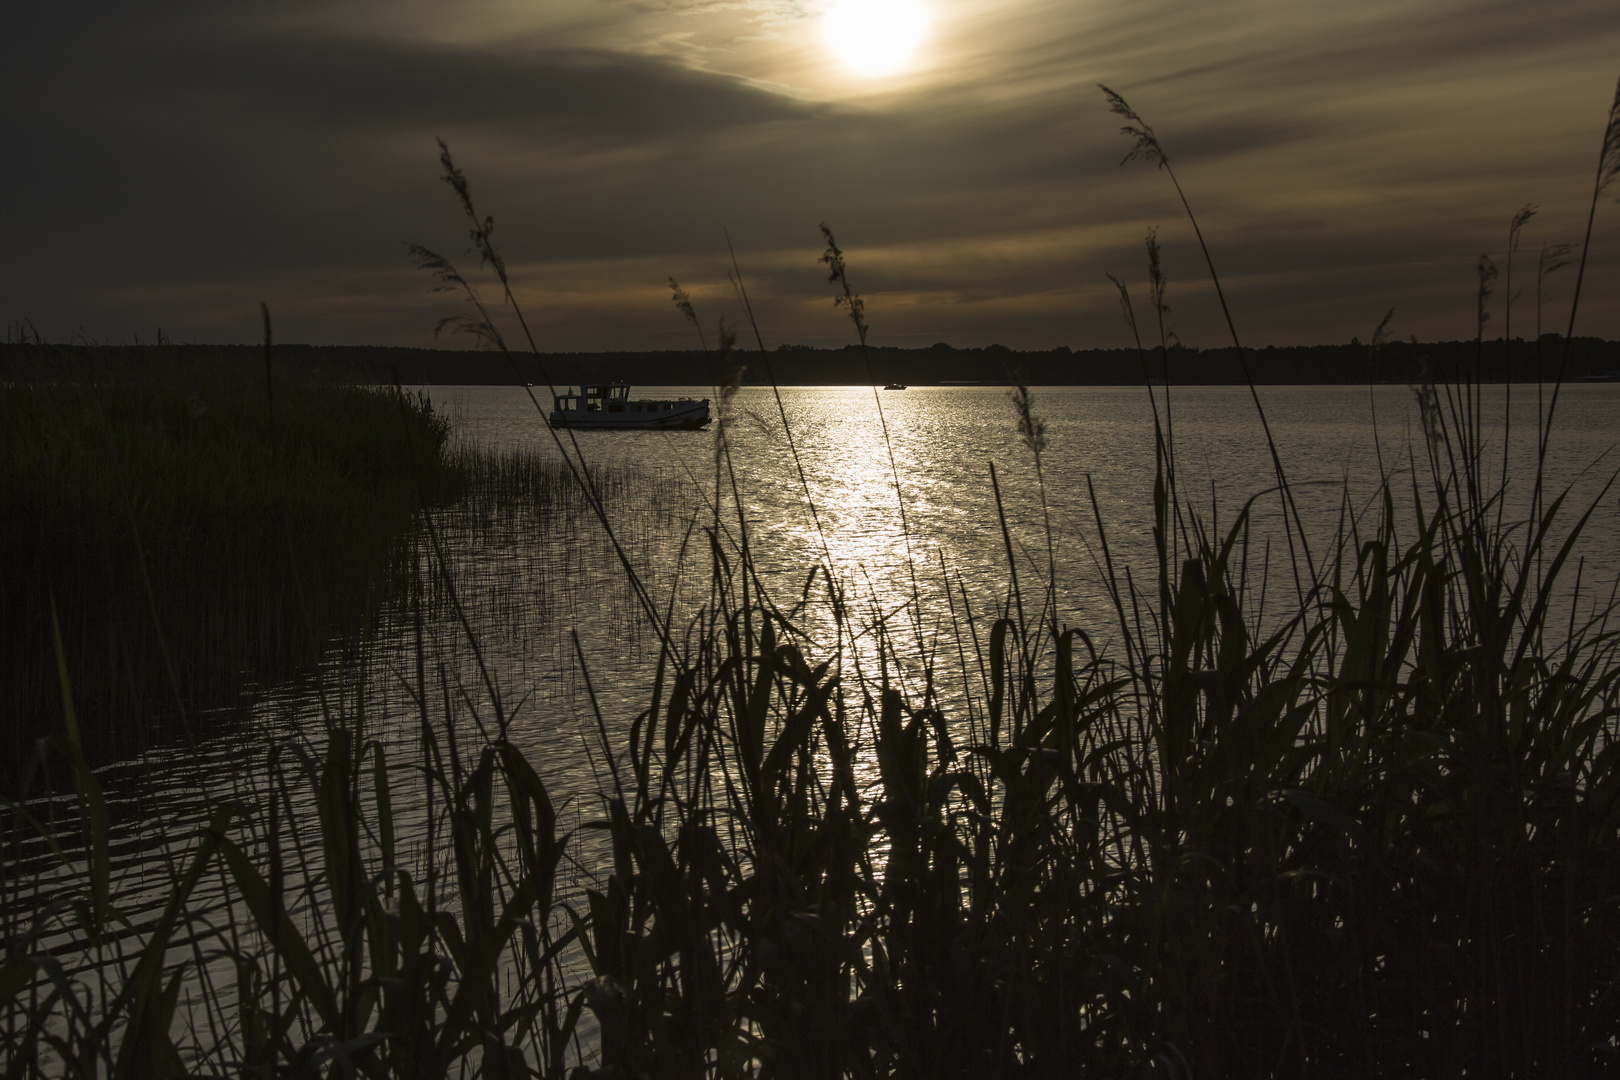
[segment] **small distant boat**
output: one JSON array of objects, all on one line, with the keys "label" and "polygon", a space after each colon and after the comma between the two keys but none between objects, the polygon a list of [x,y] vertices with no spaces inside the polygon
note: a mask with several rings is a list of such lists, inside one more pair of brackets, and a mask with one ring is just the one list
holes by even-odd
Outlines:
[{"label": "small distant boat", "polygon": [[605,429],[700,429],[711,421],[708,399],[677,398],[630,400],[629,395],[630,385],[625,383],[581,385],[577,392],[571,386],[567,393],[556,395],[549,423],[554,428]]},{"label": "small distant boat", "polygon": [[895,383],[889,383],[883,388],[886,390],[904,390],[908,389],[907,384]]}]

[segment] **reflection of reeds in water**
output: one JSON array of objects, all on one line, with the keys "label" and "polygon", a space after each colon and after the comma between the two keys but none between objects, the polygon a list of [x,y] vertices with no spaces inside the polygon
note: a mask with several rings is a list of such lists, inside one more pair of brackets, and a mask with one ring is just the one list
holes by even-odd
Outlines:
[{"label": "reflection of reeds in water", "polygon": [[[819,654],[712,517],[702,603],[656,620],[657,676],[633,718],[587,712],[600,793],[587,831],[563,829],[545,770],[502,737],[468,744],[462,719],[476,701],[417,637],[409,682],[414,736],[406,745],[370,738],[366,708],[353,701],[306,760],[284,751],[271,763],[265,803],[225,806],[175,870],[168,900],[98,996],[30,949],[41,926],[69,927],[92,955],[115,926],[104,851],[90,844],[86,889],[36,923],[16,921],[0,983],[6,1053],[25,1075],[48,1052],[111,1076],[178,1072],[180,1046],[205,1046],[199,1069],[255,1075],[710,1077],[1607,1075],[1619,1032],[1620,763],[1614,741],[1620,677],[1610,598],[1567,626],[1548,625],[1587,512],[1554,495],[1529,522],[1498,522],[1499,483],[1480,469],[1459,387],[1429,410],[1431,450],[1411,481],[1419,510],[1406,520],[1388,478],[1370,517],[1347,512],[1333,542],[1289,559],[1298,593],[1277,600],[1262,538],[1250,536],[1251,499],[1221,528],[1172,496],[1164,428],[1153,499],[1157,564],[1145,585],[1113,563],[1101,514],[1095,522],[1113,604],[1092,626],[1048,628],[1006,615],[981,623],[952,612],[962,662],[926,672],[954,692],[909,699],[889,675],[907,663],[891,648],[877,673]],[[206,875],[224,875],[240,902],[205,925],[188,922],[187,896]],[[408,789],[426,803],[425,826],[405,837],[393,811]],[[81,821],[98,837],[95,778],[79,764]],[[571,856],[599,852],[581,892],[567,883]],[[196,980],[188,1027],[178,1023],[180,978]],[[298,828],[281,810],[298,796],[317,820]],[[1033,451],[1039,425],[1026,395],[1022,419]],[[967,700],[968,722],[936,703]]]},{"label": "reflection of reeds in water", "polygon": [[[472,443],[455,445],[446,457],[462,476],[458,489],[458,505],[461,511],[475,516],[530,511],[549,515],[586,516],[591,512],[590,502],[562,464],[552,454],[529,450],[493,450]],[[628,468],[590,466],[590,486],[613,504],[650,483],[642,473]]]},{"label": "reflection of reeds in water", "polygon": [[[525,659],[540,660],[562,654],[552,647],[564,628],[580,621],[639,650],[649,632],[639,615],[636,594],[626,584],[615,559],[599,542],[593,505],[554,453],[530,448],[492,450],[473,444],[458,444],[447,458],[464,478],[457,500],[434,510],[436,524],[448,547],[442,571],[428,546],[420,546],[424,603],[430,618],[454,613],[448,581],[474,624]],[[586,465],[591,486],[615,521],[634,521],[621,531],[626,554],[645,576],[676,540],[686,506],[682,484],[671,476],[637,467]]]}]

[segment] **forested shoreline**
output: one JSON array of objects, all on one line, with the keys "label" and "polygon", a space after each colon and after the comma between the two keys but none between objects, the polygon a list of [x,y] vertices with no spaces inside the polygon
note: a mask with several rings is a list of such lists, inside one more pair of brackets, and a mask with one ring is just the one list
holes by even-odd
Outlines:
[{"label": "forested shoreline", "polygon": [[[1016,350],[998,345],[963,349],[940,343],[924,348],[870,347],[870,373],[859,347],[825,348],[785,344],[762,354],[738,352],[726,364],[744,363],[744,385],[861,385],[876,381],[925,385],[1011,382],[1019,378],[1031,385],[1139,385],[1147,380],[1178,385],[1243,385],[1247,379],[1232,347],[1148,349],[1145,360],[1135,348]],[[722,382],[716,355],[700,350],[565,352],[508,356],[487,350],[287,344],[274,346],[276,361],[313,378],[413,385],[479,385],[616,380],[642,385],[704,385]],[[1426,378],[1524,382],[1557,379],[1564,354],[1562,336],[1548,333],[1537,342],[1515,337],[1510,350],[1501,341],[1394,342],[1375,347],[1361,343],[1258,348],[1245,351],[1250,375],[1256,384],[1309,385],[1422,382]],[[44,379],[63,369],[98,379],[208,362],[227,367],[262,365],[263,346],[225,344],[98,345],[93,344],[0,343],[0,379]],[[1620,379],[1620,342],[1577,336],[1570,343],[1565,380]]]}]

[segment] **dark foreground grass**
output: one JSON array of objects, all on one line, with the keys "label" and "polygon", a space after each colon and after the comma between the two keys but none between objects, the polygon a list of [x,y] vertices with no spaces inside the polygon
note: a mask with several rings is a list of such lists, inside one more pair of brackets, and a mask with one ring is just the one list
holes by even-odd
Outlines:
[{"label": "dark foreground grass", "polygon": [[[1513,521],[1507,478],[1480,437],[1477,386],[1422,386],[1424,429],[1417,467],[1313,548],[1293,511],[1284,460],[1272,461],[1291,551],[1278,570],[1243,505],[1221,531],[1179,495],[1167,410],[1157,431],[1153,566],[1115,566],[1100,515],[1094,521],[1113,603],[1081,627],[1048,623],[1028,574],[997,617],[933,613],[955,629],[958,661],[917,670],[919,650],[899,647],[922,613],[858,623],[835,582],[824,586],[830,630],[812,639],[753,574],[744,521],[710,520],[706,599],[694,612],[646,606],[660,652],[646,707],[633,717],[595,719],[603,790],[583,830],[566,832],[539,763],[510,743],[496,686],[485,717],[420,636],[409,683],[419,738],[408,752],[371,737],[362,698],[332,712],[322,746],[274,748],[260,799],[223,803],[173,866],[163,906],[130,925],[111,892],[106,810],[83,756],[64,663],[62,755],[74,765],[78,811],[75,887],[8,893],[0,1043],[7,1074],[448,1077],[1602,1077],[1620,1068],[1620,674],[1613,599],[1574,604],[1569,557],[1591,511],[1531,478],[1533,512]],[[430,591],[454,606],[453,570],[438,556],[410,590],[418,621]],[[1045,444],[1027,393],[1015,418],[1032,453]],[[202,881],[221,881],[230,906],[194,907]],[[405,834],[405,793],[424,803],[422,833]],[[68,837],[16,806],[13,827]],[[571,859],[596,859],[587,887],[575,887]],[[445,163],[476,229],[466,180]],[[1620,97],[1604,154],[1620,149]],[[67,958],[99,974],[71,979]]]},{"label": "dark foreground grass", "polygon": [[6,717],[0,784],[13,791],[36,758],[37,741],[60,727],[61,700],[50,626],[53,599],[80,709],[82,748],[90,762],[110,761],[206,726],[199,713],[233,704],[244,684],[275,682],[315,660],[330,634],[362,624],[400,546],[410,540],[423,489],[434,499],[454,492],[459,472],[449,458],[446,421],[425,398],[329,382],[266,382],[265,374],[198,365],[150,376],[55,369],[0,386],[0,618],[6,629],[0,649],[0,709]]}]

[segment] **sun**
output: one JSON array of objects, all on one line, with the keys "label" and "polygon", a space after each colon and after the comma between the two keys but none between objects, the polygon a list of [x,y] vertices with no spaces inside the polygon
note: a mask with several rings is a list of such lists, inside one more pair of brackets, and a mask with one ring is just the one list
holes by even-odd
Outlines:
[{"label": "sun", "polygon": [[878,76],[893,74],[905,68],[924,37],[928,26],[928,14],[921,0],[837,0],[824,18],[824,33],[829,46],[844,64],[863,75]]}]

